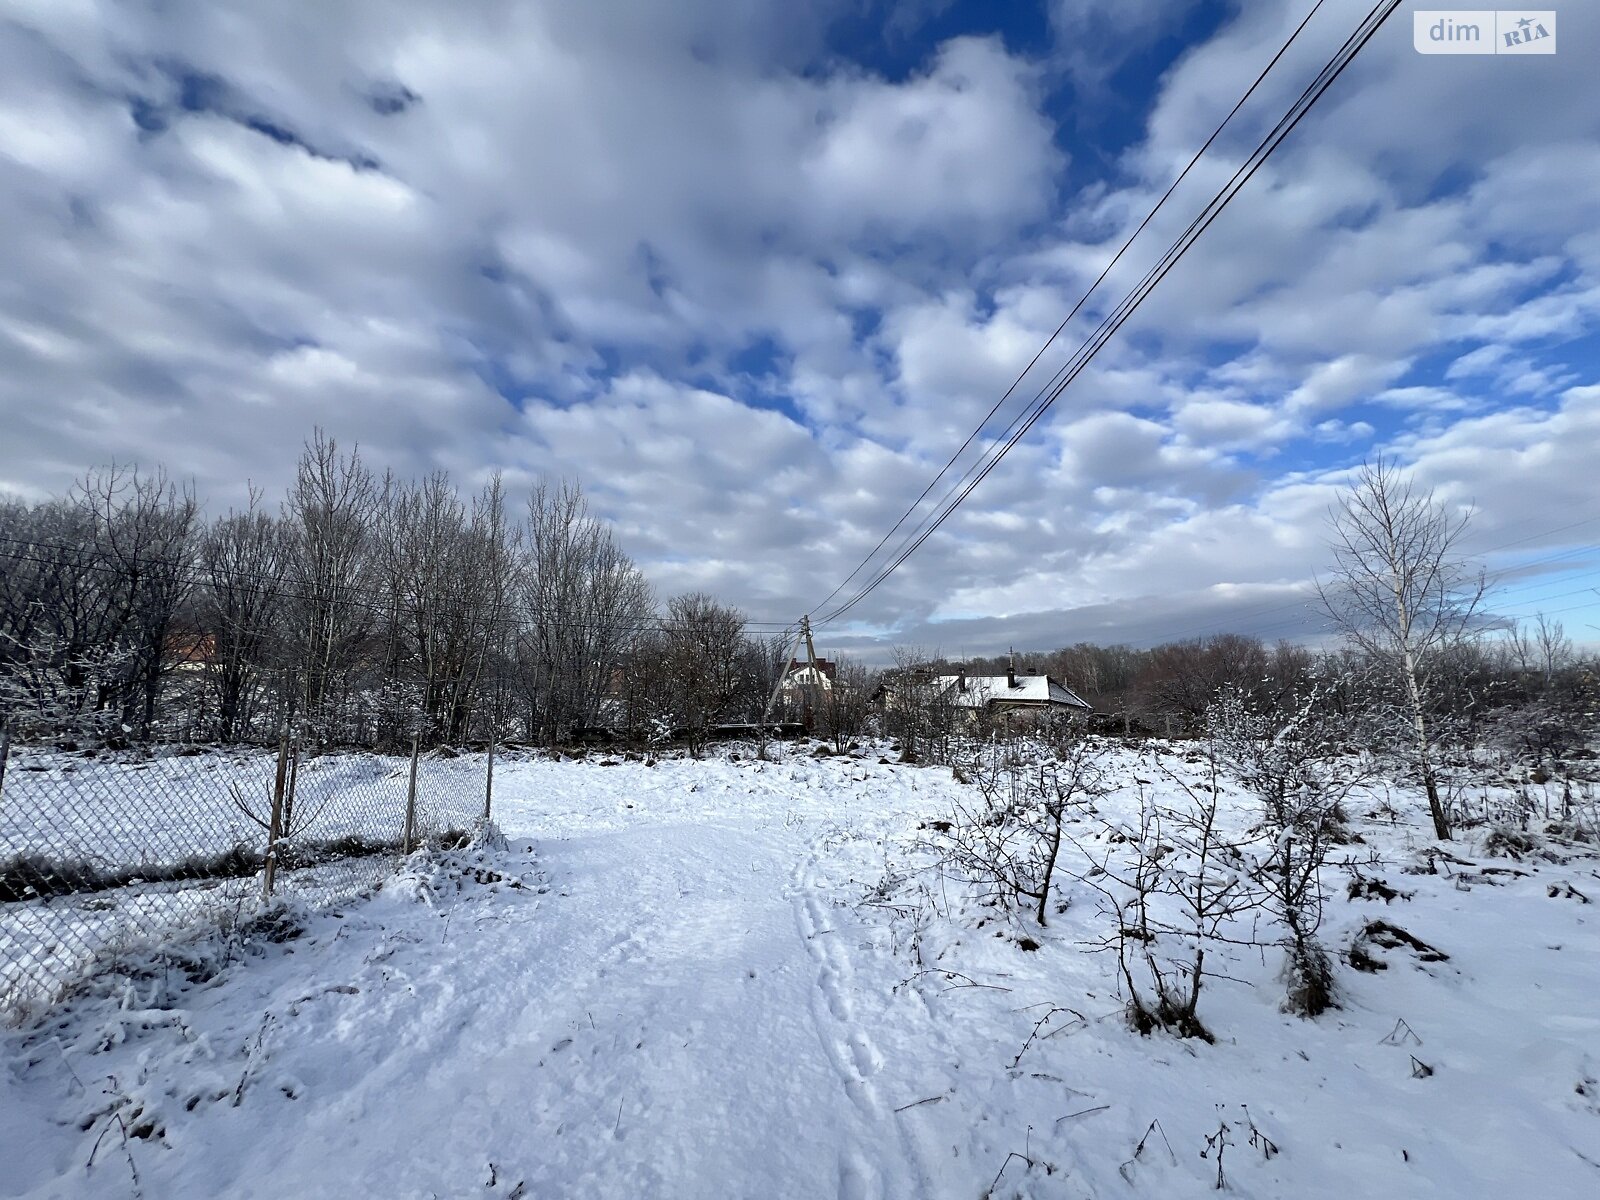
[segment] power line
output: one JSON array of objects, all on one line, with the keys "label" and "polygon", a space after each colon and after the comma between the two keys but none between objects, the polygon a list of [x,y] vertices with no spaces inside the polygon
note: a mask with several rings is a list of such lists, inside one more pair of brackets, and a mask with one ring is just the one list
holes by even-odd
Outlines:
[{"label": "power line", "polygon": [[[1595,586],[1591,585],[1573,589],[1530,596],[1516,596],[1516,602],[1518,606],[1524,605],[1530,602],[1540,602],[1561,599],[1580,594],[1595,594],[1600,595]],[[1591,572],[1575,578],[1600,578],[1600,572]]]},{"label": "power line", "polygon": [[[1507,613],[1499,611],[1490,605],[1480,605],[1474,613],[1474,618],[1496,623],[1523,620],[1542,615],[1555,615],[1550,612]],[[1600,590],[1593,585],[1542,596],[1517,598],[1518,607],[1530,600],[1539,601],[1549,601],[1591,592],[1596,596],[1596,604],[1600,604]],[[1287,632],[1305,628],[1307,622],[1295,619],[1291,619],[1253,628],[1252,633],[1257,636],[1279,632]],[[1307,618],[1321,618],[1319,623],[1322,630],[1332,632],[1336,628],[1327,619],[1326,614],[1308,609]],[[1553,611],[1558,612],[1575,611],[1575,609],[1564,608]],[[1575,608],[1588,608],[1594,605],[1579,605]],[[1592,572],[1587,578],[1600,577]]]},{"label": "power line", "polygon": [[[1177,642],[1214,631],[1223,632],[1239,631],[1242,625],[1249,624],[1251,633],[1258,635],[1303,628],[1306,622],[1298,618],[1261,624],[1253,620],[1299,609],[1308,618],[1327,616],[1315,609],[1315,596],[1308,596],[1254,607],[1166,633],[1165,641]],[[1565,561],[1600,550],[1600,543],[1577,546],[1489,572],[1484,576],[1486,595],[1505,592],[1515,586],[1516,581],[1505,582],[1518,572]],[[1595,524],[1600,517],[1586,519],[1539,531],[1485,548],[1473,556],[1487,555],[1548,536]],[[1577,572],[1565,570],[1552,574],[1550,582],[1563,586],[1576,580],[1600,577],[1600,569]],[[1581,587],[1572,592],[1515,597],[1519,605],[1530,600],[1555,599],[1589,590]]]},{"label": "power line", "polygon": [[817,624],[830,622],[843,615],[878,587],[936,531],[995,467],[1074,380],[1225,208],[1360,52],[1399,5],[1400,0],[1380,0],[1355,31],[1225,185],[1156,264],[1068,360],[1036,400],[1007,426],[1005,443],[968,470],[940,503],[943,507],[931,521],[923,520],[921,532],[909,537],[891,561],[849,600],[824,616]]},{"label": "power line", "polygon": [[[1565,532],[1600,522],[1600,516],[1593,516],[1550,529],[1537,532],[1474,552],[1474,556],[1492,553],[1531,541],[1546,537],[1556,533]],[[1523,521],[1516,524],[1526,524],[1530,521]]]},{"label": "power line", "polygon": [[1600,589],[1589,589],[1595,591],[1597,599],[1593,602],[1569,606],[1549,611],[1538,611],[1530,613],[1508,614],[1501,615],[1502,620],[1524,620],[1555,616],[1573,612],[1591,610],[1600,605]]},{"label": "power line", "polygon": [[1192,245],[1287,136],[1398,5],[1398,0],[1387,0],[1388,7],[1375,23],[1368,24],[1386,1],[1381,0],[1356,31],[1241,167],[1144,278],[1105,319],[1040,393],[1034,404],[1016,417],[1006,431],[1006,442],[965,473],[940,503],[945,506],[931,522],[924,521],[921,533],[909,538],[892,561],[847,603],[824,617],[831,621],[850,609],[884,581],[932,535],[1029,430]]},{"label": "power line", "polygon": [[822,601],[812,607],[811,611],[821,610],[849,584],[894,535],[977,438],[1107,277],[1248,100],[1287,51],[1325,1],[1317,1],[1227,114],[1170,184],[1151,209],[1073,306],[1071,310],[1016,378],[913,502],[871,551]]},{"label": "power line", "polygon": [[[1167,633],[1166,641],[1179,641],[1209,633],[1235,630],[1248,622],[1256,635],[1301,628],[1305,622],[1296,618],[1262,625],[1253,620],[1299,609],[1308,616],[1324,616],[1315,607],[1315,596],[1308,595],[1294,600],[1278,601]],[[1578,555],[1600,550],[1600,543],[1566,550],[1489,573],[1485,576],[1486,594],[1505,591],[1511,585],[1501,582],[1514,573],[1535,567],[1568,560]],[[1558,527],[1485,549],[1479,553],[1485,554],[1592,523],[1597,518]],[[1560,573],[1563,583],[1579,578],[1587,578],[1596,573],[1574,574],[1568,571]],[[1536,596],[1519,599],[1536,599],[1541,598]]]}]

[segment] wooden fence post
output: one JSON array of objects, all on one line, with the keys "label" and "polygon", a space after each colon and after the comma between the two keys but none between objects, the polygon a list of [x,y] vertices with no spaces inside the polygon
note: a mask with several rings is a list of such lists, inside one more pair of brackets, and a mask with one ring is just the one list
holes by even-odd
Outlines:
[{"label": "wooden fence post", "polygon": [[273,892],[276,870],[277,843],[282,833],[282,821],[289,760],[289,739],[286,734],[281,741],[276,767],[268,832],[268,843],[264,862],[263,883],[263,899],[270,899]]},{"label": "wooden fence post", "polygon": [[491,818],[495,743],[491,737],[488,748],[485,794],[485,801],[483,813],[484,820],[488,822]]},{"label": "wooden fence post", "polygon": [[412,851],[415,832],[415,811],[419,753],[419,745],[417,736],[413,734],[409,782],[402,842],[402,853],[408,855]]}]

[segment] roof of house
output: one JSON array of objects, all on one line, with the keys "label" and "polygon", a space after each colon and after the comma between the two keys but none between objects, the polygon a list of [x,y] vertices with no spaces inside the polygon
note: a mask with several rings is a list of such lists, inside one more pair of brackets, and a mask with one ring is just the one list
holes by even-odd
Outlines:
[{"label": "roof of house", "polygon": [[964,689],[960,685],[963,677],[959,675],[942,675],[935,678],[939,687],[947,691],[952,703],[959,707],[982,708],[992,703],[1022,703],[1034,705],[1057,704],[1086,710],[1092,708],[1073,692],[1047,675],[1016,675],[1014,687],[1006,676],[966,676]]},{"label": "roof of house", "polygon": [[[837,663],[824,657],[817,657],[816,662],[816,668],[822,675],[831,680],[836,677]],[[787,674],[796,674],[811,671],[810,663],[791,658]]]}]

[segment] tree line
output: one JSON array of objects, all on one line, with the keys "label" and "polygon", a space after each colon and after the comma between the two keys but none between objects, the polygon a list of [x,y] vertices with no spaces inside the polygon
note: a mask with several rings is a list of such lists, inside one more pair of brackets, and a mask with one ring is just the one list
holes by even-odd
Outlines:
[{"label": "tree line", "polygon": [[0,705],[13,736],[131,743],[158,740],[274,741],[289,732],[322,745],[397,746],[417,737],[425,745],[511,738],[549,745],[579,740],[602,728],[641,741],[680,738],[695,745],[722,722],[758,720],[784,666],[787,647],[749,632],[743,613],[700,592],[660,600],[576,483],[540,483],[515,501],[498,475],[466,493],[442,471],[414,481],[375,473],[355,447],[346,451],[319,431],[307,443],[287,492],[275,506],[253,488],[244,506],[208,518],[193,492],[161,471],[115,466],[90,471],[61,496],[38,503],[0,501]]},{"label": "tree line", "polygon": [[[1220,692],[1239,692],[1262,701],[1282,695],[1299,696],[1321,686],[1331,704],[1356,705],[1362,698],[1351,693],[1363,687],[1382,690],[1382,678],[1373,674],[1368,654],[1344,644],[1322,652],[1287,640],[1270,643],[1256,636],[1222,633],[1137,648],[1129,645],[1079,642],[1050,651],[1033,651],[1015,656],[1019,674],[1047,673],[1074,690],[1095,708],[1095,724],[1105,732],[1183,736],[1203,730],[1207,711]],[[1493,635],[1463,641],[1442,655],[1429,709],[1459,724],[1465,732],[1490,730],[1517,709],[1557,710],[1584,705],[1596,671],[1592,659],[1578,652],[1560,621],[1541,617],[1493,631]],[[966,659],[970,674],[1005,674],[1009,655]]]},{"label": "tree line", "polygon": [[[467,493],[441,471],[416,481],[374,472],[356,448],[346,451],[319,431],[306,444],[286,493],[276,505],[254,488],[243,506],[213,517],[165,471],[113,466],[89,472],[62,496],[39,503],[0,500],[0,712],[13,736],[38,739],[275,741],[289,732],[319,744],[388,747],[512,739],[553,746],[602,735],[643,743],[681,740],[697,751],[719,725],[760,722],[770,699],[807,701],[814,729],[843,746],[868,726],[876,694],[882,730],[914,749],[964,732],[933,679],[958,669],[932,656],[901,650],[887,689],[859,663],[840,662],[836,687],[802,698],[778,691],[791,649],[783,637],[752,634],[742,613],[701,592],[660,599],[574,483],[539,483],[514,500],[498,475]],[[1556,622],[1493,630],[1477,616],[1483,577],[1454,552],[1463,525],[1382,460],[1364,467],[1331,516],[1334,570],[1321,601],[1345,637],[1330,651],[1229,633],[1140,648],[1083,642],[1023,657],[1023,672],[1047,671],[1090,701],[1102,732],[1168,735],[1198,733],[1221,693],[1274,706],[1315,694],[1320,709],[1395,746],[1408,745],[1432,801],[1438,747],[1493,742],[1542,763],[1581,750],[1596,715],[1595,671]],[[1005,658],[966,661],[969,674],[1004,674]]]}]

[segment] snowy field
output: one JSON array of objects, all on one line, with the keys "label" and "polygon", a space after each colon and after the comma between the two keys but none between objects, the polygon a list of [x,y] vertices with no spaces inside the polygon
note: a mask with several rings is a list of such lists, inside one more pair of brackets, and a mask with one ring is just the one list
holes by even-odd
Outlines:
[{"label": "snowy field", "polygon": [[[1338,969],[1341,1007],[1311,1022],[1282,1014],[1277,949],[1222,947],[1199,1008],[1215,1043],[1136,1034],[1123,1022],[1113,959],[1086,949],[1102,932],[1091,889],[1063,876],[1065,907],[1044,930],[976,906],[959,880],[930,874],[929,826],[972,792],[944,769],[889,764],[874,750],[858,757],[639,762],[508,762],[496,768],[496,815],[510,848],[416,859],[376,897],[337,912],[301,913],[298,937],[255,926],[231,930],[125,977],[106,971],[47,1020],[0,1040],[0,1195],[36,1197],[961,1197],[1163,1197],[1213,1195],[1220,1171],[1229,1193],[1249,1197],[1594,1197],[1600,1187],[1600,865],[1570,844],[1508,860],[1465,836],[1437,859],[1417,795],[1383,786],[1350,805],[1367,889],[1349,899],[1349,870],[1330,866],[1325,942],[1342,953],[1365,922],[1384,919],[1448,957],[1374,946],[1386,970]],[[1101,810],[1114,816],[1152,766],[1122,751]],[[937,897],[908,916],[907,896]]]}]

